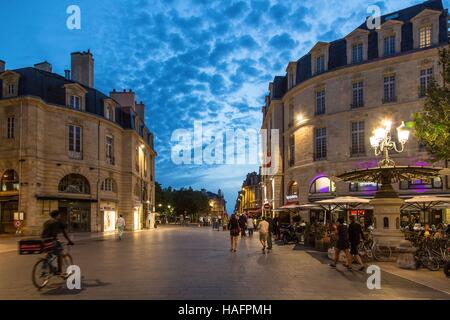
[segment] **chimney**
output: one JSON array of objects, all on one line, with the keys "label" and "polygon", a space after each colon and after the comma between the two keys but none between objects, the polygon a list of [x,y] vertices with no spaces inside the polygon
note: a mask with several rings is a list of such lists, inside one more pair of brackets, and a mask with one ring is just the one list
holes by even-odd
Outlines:
[{"label": "chimney", "polygon": [[135,109],[135,93],[132,91],[123,90],[122,92],[114,90],[110,93],[110,97],[119,103],[120,106],[124,108],[128,107],[133,109],[134,111]]},{"label": "chimney", "polygon": [[139,102],[141,103],[136,103],[135,108],[136,108],[136,112],[140,118],[144,121],[145,119],[145,106],[143,102]]},{"label": "chimney", "polygon": [[77,52],[71,53],[71,62],[72,80],[80,83],[84,85],[92,88],[94,85],[94,61],[93,56],[89,50],[86,52]]},{"label": "chimney", "polygon": [[45,61],[44,62],[38,63],[33,66],[36,68],[36,69],[52,73],[52,66],[49,62]]},{"label": "chimney", "polygon": [[65,76],[65,77],[67,80],[71,80],[71,71],[69,70],[64,70]]},{"label": "chimney", "polygon": [[0,72],[4,72],[6,67],[6,62],[2,60],[0,60]]}]

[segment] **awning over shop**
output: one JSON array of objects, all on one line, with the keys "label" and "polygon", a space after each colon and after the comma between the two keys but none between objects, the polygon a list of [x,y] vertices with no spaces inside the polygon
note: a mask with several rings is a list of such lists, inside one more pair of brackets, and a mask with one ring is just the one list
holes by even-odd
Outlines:
[{"label": "awning over shop", "polygon": [[97,202],[97,199],[89,197],[81,197],[66,195],[36,195],[36,198],[39,200],[62,200],[71,201],[90,202]]}]

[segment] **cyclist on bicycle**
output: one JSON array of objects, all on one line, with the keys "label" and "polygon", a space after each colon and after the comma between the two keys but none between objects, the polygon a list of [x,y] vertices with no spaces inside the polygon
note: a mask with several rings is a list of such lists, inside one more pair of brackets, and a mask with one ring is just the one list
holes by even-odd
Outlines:
[{"label": "cyclist on bicycle", "polygon": [[43,231],[41,237],[46,239],[50,238],[55,240],[55,246],[51,253],[57,256],[58,266],[58,273],[62,275],[63,253],[63,248],[62,244],[58,240],[58,236],[61,232],[65,238],[68,242],[68,245],[72,245],[74,244],[71,240],[67,234],[66,230],[66,226],[62,220],[61,222],[61,213],[57,210],[55,210],[50,213],[51,219],[47,220],[43,225]]}]

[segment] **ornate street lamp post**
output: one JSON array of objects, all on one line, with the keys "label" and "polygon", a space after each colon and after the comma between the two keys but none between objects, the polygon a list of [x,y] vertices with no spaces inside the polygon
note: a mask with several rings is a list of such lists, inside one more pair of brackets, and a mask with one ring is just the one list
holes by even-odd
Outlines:
[{"label": "ornate street lamp post", "polygon": [[395,166],[395,162],[389,157],[389,151],[394,150],[399,153],[404,152],[404,147],[409,138],[409,130],[406,129],[404,122],[397,128],[397,137],[400,144],[399,146],[395,141],[392,140],[391,133],[392,122],[388,120],[385,120],[382,127],[375,129],[374,135],[370,137],[370,143],[375,152],[375,155],[378,156],[383,155],[383,159],[378,163],[382,167],[391,167]]}]

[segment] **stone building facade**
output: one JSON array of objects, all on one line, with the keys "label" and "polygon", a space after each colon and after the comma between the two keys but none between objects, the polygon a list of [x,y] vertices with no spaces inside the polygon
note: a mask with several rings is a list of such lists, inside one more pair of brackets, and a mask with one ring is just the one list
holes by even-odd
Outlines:
[{"label": "stone building facade", "polygon": [[154,208],[155,154],[153,146],[153,136],[145,124],[145,105],[135,102],[135,93],[130,90],[119,92],[115,90],[108,96],[94,88],[94,59],[90,51],[71,53],[71,71],[66,70],[64,77],[53,73],[51,65],[47,62],[15,70],[5,70],[5,63],[0,64],[0,121],[1,125],[0,168],[2,175],[0,197],[0,232],[15,232],[14,220],[23,218],[21,225],[24,234],[37,234],[52,210],[59,209],[71,232],[98,232],[114,230],[119,213],[124,216],[129,230],[135,230],[149,227]]},{"label": "stone building facade", "polygon": [[243,182],[241,190],[238,192],[238,196],[235,207],[235,212],[241,214],[245,213],[245,214],[253,216],[261,216],[263,207],[262,204],[262,185],[261,174],[256,172],[252,172],[247,174],[246,178]]},{"label": "stone building facade", "polygon": [[[432,78],[440,81],[440,67],[438,61],[438,50],[448,46],[447,13],[440,0],[431,0],[415,6],[382,16],[380,29],[369,30],[364,23],[344,38],[331,42],[319,42],[304,56],[297,61],[289,62],[285,76],[275,78],[269,87],[269,95],[263,108],[263,129],[276,128],[281,130],[280,153],[282,160],[280,177],[266,175],[263,179],[265,189],[272,190],[268,197],[274,209],[293,202],[300,204],[309,203],[322,199],[346,195],[372,197],[377,189],[377,185],[340,182],[333,178],[338,174],[351,170],[377,166],[378,162],[370,145],[369,139],[375,129],[385,120],[392,120],[394,136],[396,126],[412,121],[412,114],[423,107],[426,88]],[[420,194],[433,194],[446,195],[450,194],[449,178],[444,176],[433,181],[403,181],[395,186],[402,198]],[[412,134],[404,152],[392,156],[398,165],[431,165],[429,155],[421,143]],[[448,211],[443,210],[436,222],[450,219]],[[433,165],[448,167],[448,163],[441,162]]]}]

